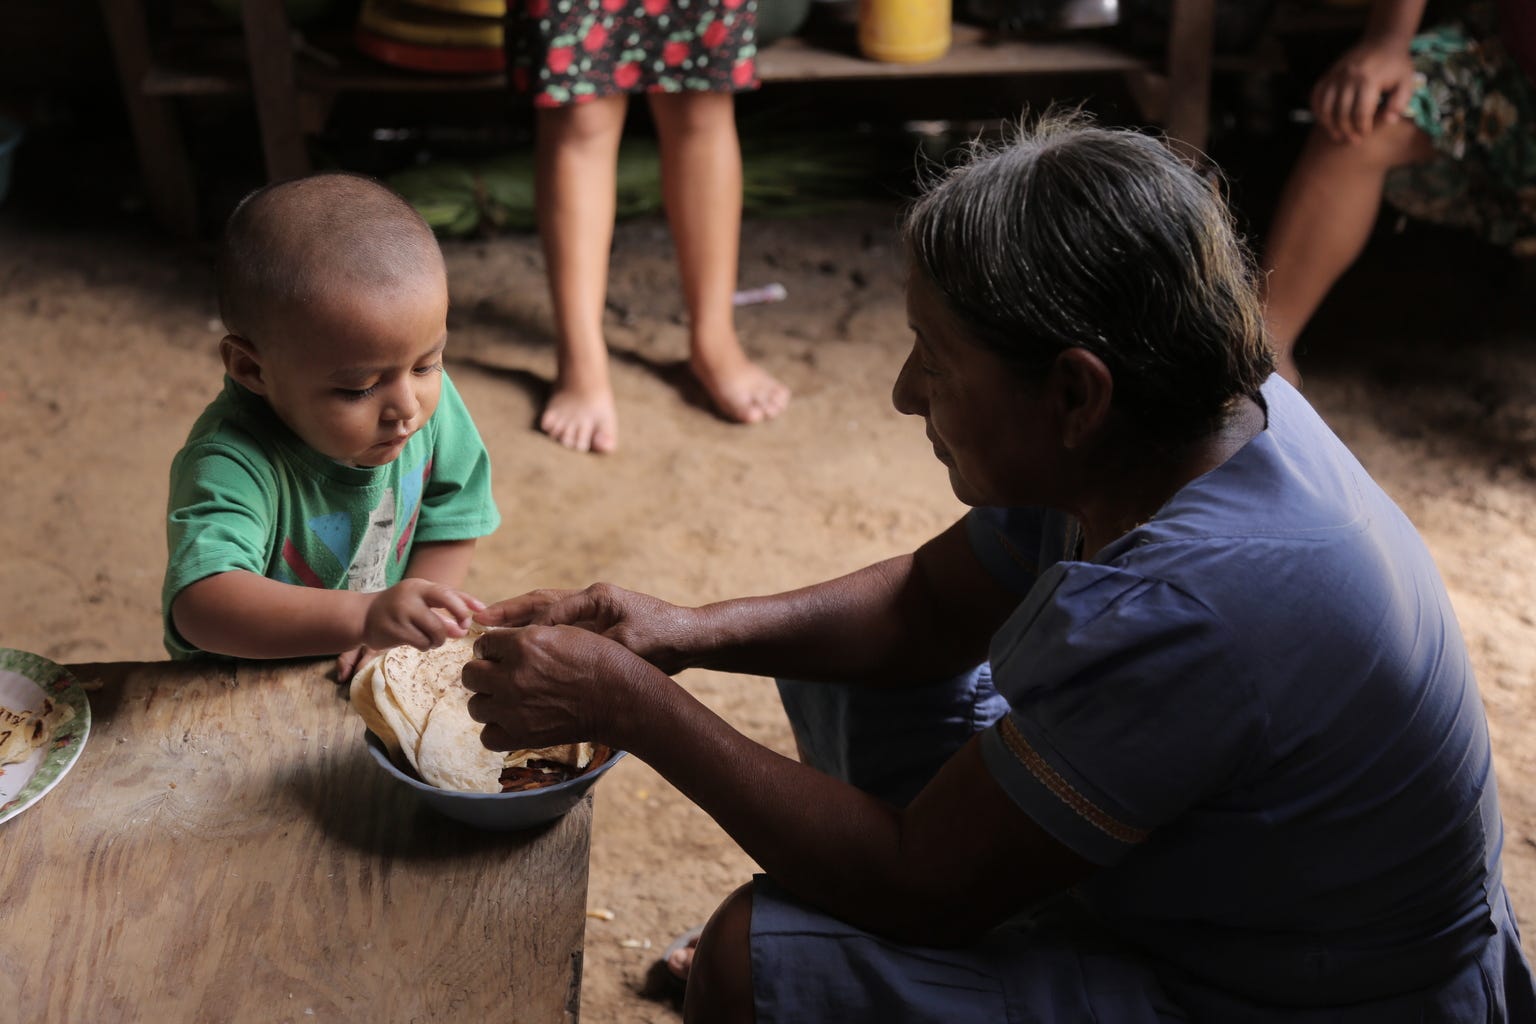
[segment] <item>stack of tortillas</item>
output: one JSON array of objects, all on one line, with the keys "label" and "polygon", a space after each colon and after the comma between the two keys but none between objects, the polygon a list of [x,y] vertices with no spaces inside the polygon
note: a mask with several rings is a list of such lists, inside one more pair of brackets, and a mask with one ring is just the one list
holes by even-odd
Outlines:
[{"label": "stack of tortillas", "polygon": [[422,780],[441,789],[465,792],[502,793],[502,773],[510,768],[524,768],[531,762],[552,762],[570,770],[549,776],[551,783],[587,768],[593,757],[592,745],[585,743],[503,752],[488,750],[480,740],[482,726],[468,716],[469,691],[461,684],[461,668],[472,659],[478,630],[428,651],[402,645],[384,651],[356,672],[350,686],[350,701],[370,731],[376,734],[398,766],[409,765]]}]

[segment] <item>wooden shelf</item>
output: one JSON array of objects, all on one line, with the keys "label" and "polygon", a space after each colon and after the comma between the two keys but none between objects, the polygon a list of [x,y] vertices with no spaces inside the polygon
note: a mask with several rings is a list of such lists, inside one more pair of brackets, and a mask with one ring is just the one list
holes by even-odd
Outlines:
[{"label": "wooden shelf", "polygon": [[[941,58],[923,63],[888,63],[866,59],[850,48],[824,41],[791,37],[777,41],[759,52],[757,70],[763,83],[839,81],[1034,74],[1109,73],[1158,70],[1160,63],[1090,39],[1067,39],[1040,42],[998,37],[974,26],[955,24],[951,49]],[[455,92],[498,91],[508,88],[505,74],[453,75],[414,73],[375,62],[352,51],[345,40],[322,40],[309,50],[294,54],[294,73],[300,88],[332,92]],[[187,96],[250,93],[252,82],[242,55],[226,46],[205,46],[157,60],[146,72],[140,87],[150,96]]]},{"label": "wooden shelf", "polygon": [[944,56],[925,63],[889,63],[865,59],[850,46],[829,46],[826,42],[793,37],[780,40],[765,48],[758,57],[758,74],[765,83],[961,76],[1114,72],[1153,70],[1161,64],[1089,38],[1031,41],[997,36],[978,27],[956,23],[952,28],[952,46]]},{"label": "wooden shelf", "polygon": [[[245,2],[241,29],[187,40],[150,40],[143,0],[100,0],[134,129],[150,203],[163,224],[179,235],[194,235],[196,227],[190,172],[170,101],[180,97],[249,93],[256,108],[270,178],[289,177],[309,170],[304,134],[324,119],[335,96],[344,92],[405,93],[495,92],[507,89],[506,75],[449,76],[415,73],[389,67],[357,53],[346,36],[296,42],[279,2]],[[1166,52],[1153,58],[1113,46],[1088,34],[1044,41],[1004,37],[972,25],[954,24],[950,51],[935,61],[914,64],[877,62],[858,55],[852,25],[832,26],[823,34],[779,40],[759,52],[757,71],[764,84],[1052,74],[1120,74],[1130,82],[1148,120],[1164,123],[1171,137],[1196,150],[1204,145],[1207,129],[1215,0],[1172,0]]]}]

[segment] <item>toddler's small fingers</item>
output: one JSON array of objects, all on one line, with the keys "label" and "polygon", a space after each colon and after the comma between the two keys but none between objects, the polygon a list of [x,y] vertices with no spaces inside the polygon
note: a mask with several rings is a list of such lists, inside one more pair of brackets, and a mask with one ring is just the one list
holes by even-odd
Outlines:
[{"label": "toddler's small fingers", "polygon": [[479,609],[472,604],[473,598],[447,585],[436,585],[422,593],[422,605],[438,618],[460,625],[467,625]]},{"label": "toddler's small fingers", "polygon": [[411,624],[415,629],[423,642],[415,645],[422,649],[436,648],[448,637],[449,621],[432,609],[428,609],[413,618]]}]

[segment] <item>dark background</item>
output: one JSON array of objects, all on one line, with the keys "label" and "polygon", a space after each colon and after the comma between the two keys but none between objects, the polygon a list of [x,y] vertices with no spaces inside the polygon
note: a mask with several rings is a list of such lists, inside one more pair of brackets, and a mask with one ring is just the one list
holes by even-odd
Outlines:
[{"label": "dark background", "polygon": [[[0,215],[66,226],[154,226],[146,209],[133,142],[100,9],[91,0],[0,0],[0,112],[22,121],[27,133],[14,156],[10,194]],[[951,144],[1049,103],[1080,103],[1108,123],[1135,123],[1136,113],[1117,77],[1087,76],[892,80],[828,83],[772,83],[738,100],[741,134],[815,128],[858,130],[878,145],[892,147],[891,176],[870,186],[897,197],[910,192],[911,155],[920,144],[904,126],[915,120],[949,122],[950,135],[927,139],[925,149]],[[1211,158],[1226,174],[1238,215],[1256,234],[1306,129],[1292,120],[1317,72],[1352,39],[1359,9],[1319,8],[1324,29],[1283,33],[1284,72],[1256,74],[1218,73],[1213,85]],[[314,164],[382,174],[431,157],[484,155],[530,144],[530,112],[512,96],[483,92],[421,94],[341,94],[322,133],[308,137]],[[178,97],[176,113],[195,171],[204,236],[212,235],[236,198],[264,181],[258,129],[248,95]],[[205,0],[148,0],[151,39],[157,43],[188,32],[224,34],[237,45],[237,25]],[[1217,31],[1244,49],[1279,35],[1262,31],[1277,21],[1273,2],[1222,3]],[[1156,44],[1159,12],[1151,0],[1124,0],[1120,41],[1142,47]],[[306,36],[342,47],[355,4],[341,2],[333,14],[304,24]],[[648,132],[643,103],[633,103],[629,131]],[[813,4],[812,23],[838,16],[836,4]],[[969,17],[964,3],[957,3],[957,17]]]}]

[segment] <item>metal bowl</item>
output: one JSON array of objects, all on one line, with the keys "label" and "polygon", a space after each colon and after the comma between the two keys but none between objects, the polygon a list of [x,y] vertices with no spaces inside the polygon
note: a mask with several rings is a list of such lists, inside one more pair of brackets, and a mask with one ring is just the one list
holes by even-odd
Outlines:
[{"label": "metal bowl", "polygon": [[537,827],[559,818],[569,811],[604,773],[626,756],[624,751],[612,751],[605,760],[594,768],[568,780],[535,789],[492,794],[449,791],[432,786],[395,766],[381,742],[373,733],[365,730],[367,748],[374,761],[393,778],[417,793],[427,805],[447,817],[481,829],[495,831],[512,831]]}]

